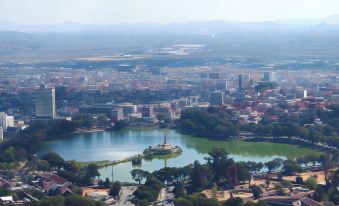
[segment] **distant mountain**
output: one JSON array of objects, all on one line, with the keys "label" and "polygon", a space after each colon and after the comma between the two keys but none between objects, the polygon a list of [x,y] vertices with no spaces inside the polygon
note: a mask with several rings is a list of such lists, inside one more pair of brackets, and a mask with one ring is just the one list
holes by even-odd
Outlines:
[{"label": "distant mountain", "polygon": [[295,30],[311,30],[318,29],[335,30],[339,29],[339,15],[332,16],[316,19],[291,19],[274,22],[231,22],[218,20],[214,21],[183,23],[157,24],[158,23],[137,23],[115,24],[99,25],[101,24],[84,24],[71,22],[67,22],[55,24],[31,25],[18,24],[6,21],[0,21],[0,31],[14,31],[32,33],[79,33],[83,32],[88,33],[88,32],[95,33],[167,33],[190,34],[215,34],[239,31],[246,32],[266,31]]},{"label": "distant mountain", "polygon": [[335,14],[337,15],[333,15],[325,17],[313,19],[308,18],[298,19],[286,19],[278,21],[277,22],[285,24],[296,24],[311,25],[324,24],[335,25],[339,25],[339,14]]}]

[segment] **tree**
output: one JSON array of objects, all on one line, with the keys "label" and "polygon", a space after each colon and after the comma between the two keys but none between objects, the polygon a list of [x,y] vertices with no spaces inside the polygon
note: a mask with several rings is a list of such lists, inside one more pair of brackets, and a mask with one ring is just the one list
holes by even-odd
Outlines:
[{"label": "tree", "polygon": [[88,165],[86,169],[85,178],[91,180],[95,178],[95,177],[99,177],[100,175],[99,171],[98,170],[98,166],[95,164],[92,163]]},{"label": "tree", "polygon": [[256,185],[252,185],[251,188],[253,195],[254,199],[256,199],[260,198],[260,197],[263,192],[261,188],[262,187],[260,187]]},{"label": "tree", "polygon": [[47,206],[64,206],[64,201],[63,197],[59,196],[52,196],[50,197],[46,197],[41,200],[40,205]]},{"label": "tree", "polygon": [[118,121],[114,124],[114,128],[112,129],[116,130],[120,130],[124,129],[129,125],[128,121],[124,120],[120,120]]},{"label": "tree", "polygon": [[300,172],[301,170],[300,166],[294,161],[292,160],[285,160],[283,163],[283,174],[288,175],[289,175],[295,172]]},{"label": "tree", "polygon": [[49,171],[51,168],[50,164],[46,161],[44,160],[37,160],[36,163],[36,169],[39,171],[44,171],[42,172],[46,171]]},{"label": "tree", "polygon": [[230,167],[235,165],[235,164],[233,160],[234,159],[228,158],[228,153],[222,148],[217,148],[213,147],[209,152],[209,157],[205,158],[207,161],[207,163],[212,171],[213,172],[214,180],[217,181],[226,177],[227,172]]},{"label": "tree", "polygon": [[314,190],[316,188],[317,184],[317,179],[313,176],[312,176],[308,178],[307,179],[304,183],[305,187],[311,190]]},{"label": "tree", "polygon": [[202,165],[197,161],[195,161],[193,165],[193,168],[191,173],[190,176],[193,186],[196,189],[202,189],[206,187],[211,181],[213,177],[213,175],[211,169],[206,165]]},{"label": "tree", "polygon": [[53,152],[49,152],[51,153],[48,153],[42,156],[42,159],[47,161],[52,167],[60,169],[64,164],[64,159],[60,156],[57,154]]},{"label": "tree", "polygon": [[102,184],[106,187],[109,187],[111,183],[109,179],[109,178],[106,177],[104,183]]},{"label": "tree", "polygon": [[322,185],[317,185],[313,194],[312,198],[317,201],[319,202],[323,200],[324,198],[325,193]]},{"label": "tree", "polygon": [[174,202],[175,206],[193,206],[193,203],[188,200],[184,198],[177,198],[179,199],[175,199]]},{"label": "tree", "polygon": [[140,186],[142,180],[148,175],[148,172],[145,171],[140,169],[133,169],[131,172],[132,178],[136,181],[137,181]]},{"label": "tree", "polygon": [[114,182],[109,192],[110,195],[114,197],[115,197],[119,196],[121,188],[121,183],[119,181],[115,181],[117,182]]},{"label": "tree", "polygon": [[72,195],[67,197],[66,197],[64,202],[65,204],[65,206],[98,206],[95,201],[89,199],[78,195]]},{"label": "tree", "polygon": [[182,182],[178,182],[177,184],[176,182],[173,192],[176,198],[183,197],[185,194],[185,186]]},{"label": "tree", "polygon": [[71,172],[76,173],[78,173],[81,167],[80,164],[75,161],[71,160],[73,161],[67,162],[66,161],[63,165],[63,169],[64,169]]},{"label": "tree", "polygon": [[235,198],[231,198],[227,200],[224,204],[224,206],[242,206],[243,204],[243,200],[241,198],[237,197]]},{"label": "tree", "polygon": [[287,180],[283,180],[281,183],[284,188],[291,188],[293,186],[291,182]]},{"label": "tree", "polygon": [[295,183],[296,181],[296,184],[303,184],[303,178],[301,176],[297,176],[296,179]]},{"label": "tree", "polygon": [[265,167],[267,168],[269,173],[270,173],[274,170],[276,170],[280,168],[282,164],[282,162],[283,160],[279,158],[276,158],[268,162],[264,163]]},{"label": "tree", "polygon": [[251,175],[248,169],[248,165],[244,162],[238,162],[236,163],[237,167],[237,173],[238,181],[242,182],[249,181],[249,185],[250,185],[251,179]]},{"label": "tree", "polygon": [[8,147],[5,151],[5,155],[7,163],[8,162],[14,162],[15,160],[14,151],[15,153],[14,147]]},{"label": "tree", "polygon": [[278,196],[284,196],[287,194],[284,192],[283,185],[279,183],[278,183],[274,185],[276,192],[274,193]]}]

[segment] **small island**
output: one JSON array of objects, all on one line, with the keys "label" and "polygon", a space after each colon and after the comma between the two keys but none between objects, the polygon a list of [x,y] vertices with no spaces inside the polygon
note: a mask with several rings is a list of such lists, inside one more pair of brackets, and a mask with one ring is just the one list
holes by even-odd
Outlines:
[{"label": "small island", "polygon": [[148,155],[166,155],[170,154],[181,153],[182,151],[181,147],[177,146],[172,146],[172,145],[167,143],[167,137],[165,132],[164,135],[164,143],[160,145],[154,146],[156,147],[149,146],[149,148],[145,149],[143,152],[143,154],[147,156]]}]

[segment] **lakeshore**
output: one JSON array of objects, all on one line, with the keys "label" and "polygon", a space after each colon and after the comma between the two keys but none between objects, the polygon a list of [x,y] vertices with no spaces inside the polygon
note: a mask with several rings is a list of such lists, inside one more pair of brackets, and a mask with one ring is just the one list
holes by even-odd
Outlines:
[{"label": "lakeshore", "polygon": [[179,145],[183,151],[181,154],[174,155],[156,156],[151,160],[143,159],[141,165],[133,166],[130,161],[123,161],[112,166],[109,162],[123,160],[129,157],[142,154],[143,150],[151,146],[163,143],[163,129],[153,128],[131,129],[130,128],[120,131],[108,131],[89,133],[74,134],[70,135],[66,138],[45,142],[39,152],[39,155],[52,151],[56,152],[62,156],[65,160],[77,160],[83,165],[94,163],[101,165],[106,164],[111,166],[100,168],[101,179],[108,177],[112,180],[112,172],[115,179],[125,182],[129,182],[133,181],[129,172],[135,168],[141,168],[150,172],[167,166],[172,167],[184,166],[190,164],[195,160],[202,162],[211,148],[216,147],[224,148],[235,161],[249,161],[266,162],[276,158],[283,158],[283,159],[300,157],[309,154],[320,154],[322,152],[308,148],[285,144],[265,142],[249,142],[237,140],[211,140],[204,138],[199,138],[180,134],[173,130],[167,130],[168,143],[175,145]]}]

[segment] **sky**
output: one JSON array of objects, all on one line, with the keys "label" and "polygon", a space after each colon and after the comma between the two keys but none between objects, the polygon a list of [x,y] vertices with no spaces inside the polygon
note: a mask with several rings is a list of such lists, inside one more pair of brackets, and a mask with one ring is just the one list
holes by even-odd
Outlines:
[{"label": "sky", "polygon": [[186,22],[216,20],[239,21],[272,21],[284,19],[316,18],[339,14],[339,0],[0,0],[0,20],[2,20],[25,24],[45,24],[67,22],[71,22],[101,24],[128,23],[143,22],[167,23],[174,22]]}]

